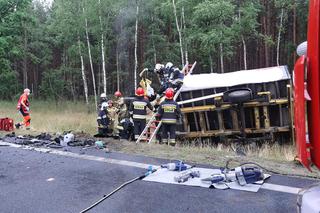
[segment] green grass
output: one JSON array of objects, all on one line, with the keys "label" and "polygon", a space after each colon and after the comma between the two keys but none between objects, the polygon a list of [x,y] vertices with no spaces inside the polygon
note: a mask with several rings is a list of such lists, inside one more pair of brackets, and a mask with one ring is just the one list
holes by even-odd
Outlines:
[{"label": "green grass", "polygon": [[[82,131],[93,135],[96,131],[96,116],[97,118],[96,112],[88,112],[87,107],[85,103],[79,102],[75,103],[67,101],[58,103],[43,101],[35,101],[30,103],[31,115],[31,129],[35,132],[48,132],[53,133],[67,131],[72,130],[78,132]],[[17,112],[16,107],[16,103],[12,102],[0,102],[0,117],[8,117],[13,118],[15,123],[22,121],[22,116]]]},{"label": "green grass", "polygon": [[[284,173],[314,176],[320,178],[320,171],[311,173],[294,161],[295,154],[295,150],[294,146],[290,145],[281,146],[276,144],[274,145],[266,144],[259,148],[248,145],[244,147],[246,155],[245,157],[240,157],[236,155],[233,147],[220,144],[216,147],[203,144],[200,146],[193,143],[185,143],[181,144],[176,147],[172,147],[164,145],[136,143],[122,142],[106,139],[111,150],[125,153],[170,159],[179,159],[194,163],[211,164],[217,166],[224,166],[226,162],[229,158],[245,161],[250,161],[257,162],[268,168],[276,170]],[[76,103],[68,101],[58,103],[43,101],[31,101],[31,131],[19,130],[15,131],[18,135],[29,134],[37,134],[44,132],[53,134],[71,130],[75,132],[83,132],[92,135],[96,133],[97,128],[96,117],[96,112],[89,112],[85,103],[79,102]],[[15,122],[22,121],[22,116],[16,111],[16,103],[12,102],[0,102],[0,117],[8,117],[13,118]],[[89,107],[94,110],[94,105]],[[0,135],[6,133],[2,132]]]}]

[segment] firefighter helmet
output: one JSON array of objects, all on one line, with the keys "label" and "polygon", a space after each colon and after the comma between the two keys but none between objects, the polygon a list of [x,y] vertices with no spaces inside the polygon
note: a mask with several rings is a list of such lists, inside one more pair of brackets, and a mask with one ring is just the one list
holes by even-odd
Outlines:
[{"label": "firefighter helmet", "polygon": [[144,89],[140,87],[138,87],[135,92],[136,96],[144,96]]},{"label": "firefighter helmet", "polygon": [[108,106],[108,103],[107,102],[103,102],[101,105],[101,110],[105,110]]},{"label": "firefighter helmet", "polygon": [[172,88],[168,88],[165,93],[165,97],[168,99],[173,99],[174,95],[174,90]]},{"label": "firefighter helmet", "polygon": [[116,91],[114,94],[114,96],[119,97],[123,96],[121,95],[123,94],[119,91]]},{"label": "firefighter helmet", "polygon": [[172,62],[168,62],[165,67],[165,68],[169,70],[170,69],[173,67],[173,63]]},{"label": "firefighter helmet", "polygon": [[164,67],[164,65],[163,64],[159,64],[159,63],[155,65],[155,71],[159,71],[160,69]]},{"label": "firefighter helmet", "polygon": [[106,93],[102,93],[100,96],[100,98],[106,98],[106,96],[107,98]]},{"label": "firefighter helmet", "polygon": [[26,88],[25,90],[24,88],[24,93],[28,95],[30,95],[30,89]]}]

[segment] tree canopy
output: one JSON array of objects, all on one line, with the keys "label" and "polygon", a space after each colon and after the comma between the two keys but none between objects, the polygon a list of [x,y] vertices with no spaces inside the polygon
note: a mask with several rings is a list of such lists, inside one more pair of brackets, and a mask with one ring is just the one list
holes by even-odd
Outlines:
[{"label": "tree canopy", "polygon": [[[96,85],[97,94],[104,92],[111,94],[119,88],[126,95],[132,94],[134,88],[135,46],[137,55],[137,67],[139,71],[146,67],[152,68],[157,63],[172,62],[181,69],[181,61],[198,62],[196,72],[227,72],[239,70],[276,66],[278,61],[281,65],[288,65],[292,69],[295,59],[295,46],[306,39],[308,4],[308,0],[174,0],[138,0],[134,1],[122,0],[54,0],[50,8],[40,0],[0,0],[0,98],[11,99],[16,97],[24,87],[29,87],[36,98],[49,98],[57,100],[83,100],[85,96],[84,84],[87,83],[89,97],[95,96],[94,86]],[[135,34],[138,39],[135,45]]]}]

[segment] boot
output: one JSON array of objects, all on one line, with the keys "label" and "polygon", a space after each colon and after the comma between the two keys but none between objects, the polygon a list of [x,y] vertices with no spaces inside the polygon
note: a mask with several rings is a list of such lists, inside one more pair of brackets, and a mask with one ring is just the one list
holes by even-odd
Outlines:
[{"label": "boot", "polygon": [[16,129],[18,129],[22,126],[20,125],[22,124],[18,123],[16,124],[15,125]]}]

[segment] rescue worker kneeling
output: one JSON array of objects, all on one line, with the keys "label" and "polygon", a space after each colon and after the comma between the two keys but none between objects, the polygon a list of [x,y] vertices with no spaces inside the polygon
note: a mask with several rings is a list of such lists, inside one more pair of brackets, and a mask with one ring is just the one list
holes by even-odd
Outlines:
[{"label": "rescue worker kneeling", "polygon": [[108,115],[107,117],[108,113],[107,108],[108,108],[108,104],[107,102],[103,102],[101,105],[101,109],[99,113],[97,118],[98,128],[98,135],[95,136],[106,137],[108,136],[108,129],[110,122]]},{"label": "rescue worker kneeling", "polygon": [[129,111],[133,119],[134,125],[134,137],[136,141],[140,135],[143,131],[146,125],[146,117],[147,113],[146,110],[147,106],[150,110],[153,110],[153,108],[149,101],[149,100],[144,98],[144,90],[140,87],[136,89],[136,95],[135,99],[131,102],[129,109]]},{"label": "rescue worker kneeling", "polygon": [[118,126],[118,110],[117,108],[113,106],[113,102],[114,101],[110,100],[106,103],[108,104],[107,111],[107,116],[109,119],[109,127],[112,131],[112,136],[116,139],[120,138],[119,137],[119,129],[117,128]]},{"label": "rescue worker kneeling", "polygon": [[[159,118],[162,120],[162,142],[164,143],[168,143],[168,141],[170,145],[175,146],[176,142],[175,140],[176,134],[176,125],[177,121],[181,116],[181,112],[179,106],[173,99],[174,95],[174,91],[172,88],[168,88],[165,93],[165,95],[166,99],[160,105],[158,111]],[[168,132],[170,136],[169,142],[168,139]]]}]

